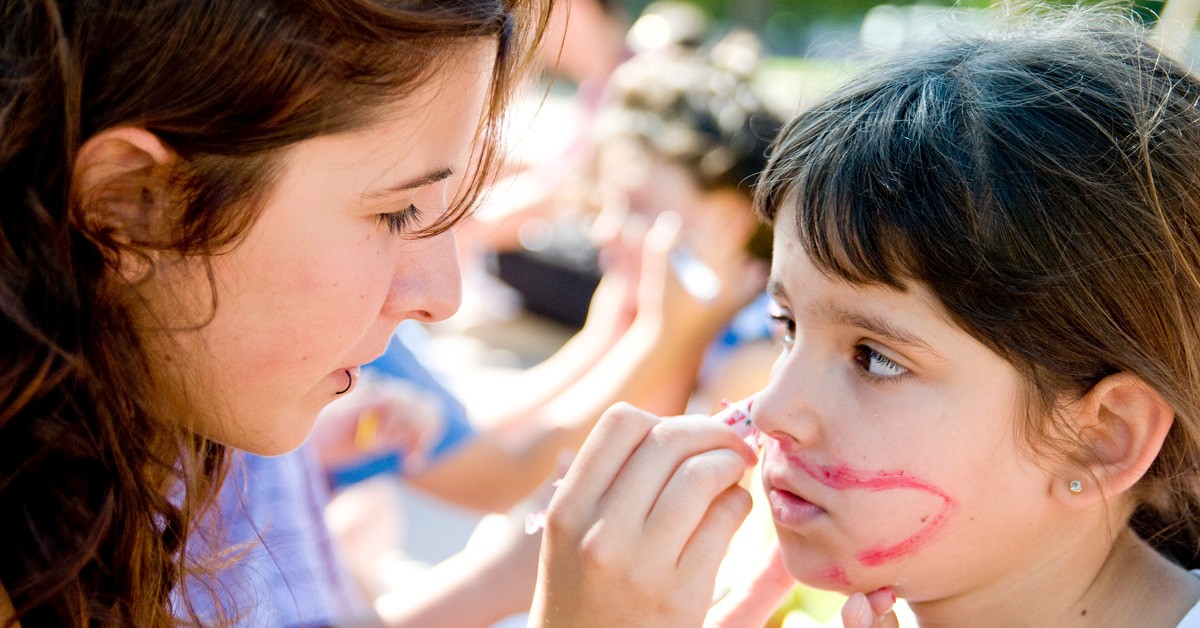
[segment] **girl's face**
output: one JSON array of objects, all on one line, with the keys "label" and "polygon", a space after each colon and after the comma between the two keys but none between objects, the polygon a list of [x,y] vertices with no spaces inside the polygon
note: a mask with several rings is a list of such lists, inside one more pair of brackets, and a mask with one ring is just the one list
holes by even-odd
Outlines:
[{"label": "girl's face", "polygon": [[886,586],[914,602],[962,595],[983,582],[1001,583],[1019,573],[1015,567],[1054,561],[1065,535],[1062,506],[1050,495],[1056,479],[1034,461],[1016,426],[1023,412],[1019,373],[1010,365],[956,325],[934,295],[920,284],[903,293],[883,286],[857,286],[825,276],[814,267],[783,216],[775,233],[774,265],[770,287],[788,330],[769,385],[754,401],[753,417],[765,438],[763,481],[789,572],[800,581],[841,592],[869,591]]},{"label": "girl's face", "polygon": [[186,259],[158,273],[146,290],[151,311],[167,323],[168,333],[148,333],[157,371],[167,389],[185,392],[176,413],[195,418],[199,432],[225,444],[263,454],[278,454],[296,447],[307,435],[319,410],[356,381],[358,366],[379,357],[395,327],[406,318],[429,322],[446,318],[458,308],[461,292],[453,234],[448,231],[425,240],[404,237],[444,214],[466,170],[489,90],[495,43],[467,46],[435,79],[383,111],[382,121],[357,131],[314,138],[292,146],[282,158],[280,174],[261,214],[234,250],[211,258],[216,302],[200,260]]}]

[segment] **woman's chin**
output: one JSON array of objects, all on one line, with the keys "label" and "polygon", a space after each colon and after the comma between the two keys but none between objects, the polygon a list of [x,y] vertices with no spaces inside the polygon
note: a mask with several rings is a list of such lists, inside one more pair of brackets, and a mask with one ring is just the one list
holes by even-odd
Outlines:
[{"label": "woman's chin", "polygon": [[300,447],[308,437],[315,423],[319,409],[310,410],[294,408],[294,412],[285,416],[248,418],[242,425],[225,426],[216,433],[205,434],[210,438],[227,446],[257,455],[269,457],[284,455]]}]

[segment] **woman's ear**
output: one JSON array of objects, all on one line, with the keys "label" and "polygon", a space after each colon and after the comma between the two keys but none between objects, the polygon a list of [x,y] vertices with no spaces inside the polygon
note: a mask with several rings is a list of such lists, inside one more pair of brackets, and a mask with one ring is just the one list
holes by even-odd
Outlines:
[{"label": "woman's ear", "polygon": [[85,223],[89,229],[106,232],[119,242],[153,241],[166,233],[167,226],[163,210],[175,156],[157,136],[145,129],[130,127],[118,127],[99,132],[84,143],[76,157],[72,185],[74,194],[82,210]]},{"label": "woman's ear", "polygon": [[1082,449],[1077,457],[1082,466],[1080,476],[1067,478],[1054,491],[1069,503],[1079,505],[1092,503],[1099,499],[1110,499],[1127,491],[1141,479],[1156,458],[1174,421],[1175,413],[1170,404],[1154,389],[1138,376],[1123,372],[1106,377],[1094,386],[1078,403],[1074,422]]}]

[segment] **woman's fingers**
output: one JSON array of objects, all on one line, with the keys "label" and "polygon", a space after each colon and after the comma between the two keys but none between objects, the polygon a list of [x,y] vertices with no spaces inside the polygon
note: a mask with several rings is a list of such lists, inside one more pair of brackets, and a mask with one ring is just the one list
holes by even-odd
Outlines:
[{"label": "woman's fingers", "polygon": [[[633,452],[660,419],[625,403],[618,403],[605,411],[584,443],[550,503],[550,516],[562,520],[575,509],[585,509],[598,503]],[[572,524],[567,520],[563,520],[558,528]]]},{"label": "woman's fingers", "polygon": [[540,582],[532,618],[557,625],[699,625],[711,599],[716,571],[730,538],[751,507],[749,495],[735,484],[757,457],[730,428],[708,417],[681,417],[664,421],[626,405],[618,405],[607,411],[585,443],[551,503],[542,545]]},{"label": "woman's fingers", "polygon": [[[711,583],[715,583],[716,574],[734,534],[750,512],[752,504],[752,498],[746,490],[734,484],[716,496],[684,547],[678,561],[678,569],[684,572],[705,574]],[[705,604],[711,603],[713,592],[711,586],[706,592]]]},{"label": "woman's fingers", "polygon": [[[712,498],[737,481],[756,460],[755,454],[730,430],[708,417],[688,416],[662,421],[652,427],[639,447],[628,459],[621,472],[600,502],[600,507],[626,526],[635,526],[638,533],[661,532],[662,524],[653,529],[642,530],[648,524],[654,524],[651,509],[665,508],[666,525],[678,536],[680,529],[691,530],[700,519]],[[653,537],[667,543],[669,536],[661,535]],[[684,519],[672,519],[686,514]],[[678,547],[684,539],[672,545]],[[620,504],[610,509],[609,504]]]},{"label": "woman's fingers", "polygon": [[[632,408],[617,406],[605,414],[601,429],[591,436],[559,492],[566,496],[552,503],[547,521],[552,532],[583,539],[581,550],[591,560],[610,568],[630,559],[630,546],[641,546],[636,558],[649,574],[665,573],[676,569],[684,548],[712,507],[716,507],[715,521],[721,524],[743,516],[737,496],[727,497],[714,504],[714,500],[742,477],[746,468],[755,462],[755,455],[732,431],[707,417],[681,417],[663,421]],[[716,527],[718,539],[726,527],[736,527],[736,522]],[[705,530],[700,538],[707,540],[710,531]]]}]

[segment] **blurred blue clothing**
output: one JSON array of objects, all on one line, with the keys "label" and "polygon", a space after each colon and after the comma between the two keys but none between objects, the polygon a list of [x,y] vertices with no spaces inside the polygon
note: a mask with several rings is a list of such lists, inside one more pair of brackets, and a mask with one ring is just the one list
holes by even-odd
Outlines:
[{"label": "blurred blue clothing", "polygon": [[[381,357],[363,367],[363,376],[400,379],[412,382],[425,391],[434,393],[442,402],[445,430],[441,439],[431,451],[430,460],[434,461],[468,441],[476,433],[469,421],[462,403],[431,374],[405,344],[402,331],[398,329]],[[403,455],[398,452],[382,454],[362,461],[356,465],[332,470],[330,474],[335,487],[342,487],[382,473],[400,473],[403,467]]]},{"label": "blurred blue clothing", "polygon": [[228,547],[234,550],[217,562],[230,564],[217,572],[216,590],[210,594],[196,578],[186,580],[187,593],[204,624],[272,628],[332,625],[339,618],[348,616],[365,605],[338,559],[322,513],[330,498],[329,489],[311,445],[307,442],[295,451],[274,458],[238,453],[219,497],[219,505],[206,520],[199,539],[189,544],[188,553],[205,564]]},{"label": "blurred blue clothing", "polygon": [[746,344],[763,340],[770,340],[774,337],[772,321],[769,315],[770,295],[764,292],[735,315],[720,336],[716,338],[707,350],[698,375],[698,382],[706,382],[718,374],[731,353],[738,348]]}]

